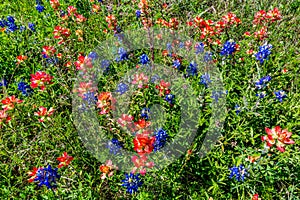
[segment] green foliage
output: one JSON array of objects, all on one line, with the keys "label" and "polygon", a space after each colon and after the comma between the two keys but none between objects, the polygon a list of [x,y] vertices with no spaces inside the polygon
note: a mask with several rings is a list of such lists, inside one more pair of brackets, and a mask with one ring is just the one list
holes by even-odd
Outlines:
[{"label": "green foliage", "polygon": [[[211,92],[199,83],[200,76],[188,78],[199,99],[201,115],[196,139],[190,149],[194,151],[191,155],[187,154],[160,171],[146,174],[142,179],[144,183],[137,194],[129,195],[121,185],[124,174],[118,170],[114,176],[101,180],[100,163],[85,149],[73,123],[71,94],[77,71],[74,66],[68,68],[63,65],[69,61],[76,62],[79,53],[87,54],[112,34],[112,31],[104,32],[108,28],[105,17],[111,14],[115,15],[122,30],[142,28],[141,21],[136,19],[135,12],[138,8],[138,2],[130,1],[104,1],[98,14],[90,13],[92,3],[87,0],[60,0],[62,10],[66,10],[69,5],[75,6],[78,12],[88,19],[85,23],[62,22],[46,0],[42,2],[46,9],[42,14],[37,12],[33,1],[5,1],[0,6],[0,18],[4,18],[8,15],[14,16],[17,25],[26,25],[30,22],[36,23],[36,33],[29,30],[8,34],[0,31],[0,78],[4,77],[8,80],[9,88],[0,87],[1,100],[13,94],[25,101],[21,104],[17,104],[12,114],[12,120],[0,128],[0,197],[6,199],[144,199],[221,199],[251,199],[254,193],[258,193],[262,199],[299,199],[300,193],[300,139],[300,135],[299,48],[299,0],[277,1],[254,0],[248,1],[201,1],[195,0],[169,1],[167,9],[162,9],[162,2],[157,0],[151,1],[153,21],[161,18],[168,20],[174,16],[181,22],[179,28],[186,28],[185,23],[198,16],[216,21],[229,12],[236,14],[242,21],[241,25],[232,29],[221,37],[222,45],[226,40],[233,39],[240,45],[239,53],[224,60],[219,54],[222,47],[209,44],[205,47],[215,53],[213,59],[217,60],[216,66],[220,69],[225,87],[228,92],[226,96],[226,107],[228,111],[221,136],[212,150],[205,157],[200,159],[197,152],[201,145],[208,130],[210,116],[213,114],[210,105],[212,101]],[[254,32],[260,30],[252,27],[253,16],[258,11],[272,9],[278,7],[283,17],[279,23],[271,25],[268,29],[268,42],[273,45],[272,53],[269,59],[262,65],[251,55],[245,52],[250,49],[256,51],[265,42],[243,36],[246,31]],[[62,152],[67,152],[75,158],[68,169],[64,169],[62,178],[59,182],[57,190],[53,191],[28,183],[27,173],[35,166],[57,165],[56,158],[61,156]],[[292,145],[287,145],[284,153],[279,152],[275,147],[266,154],[260,137],[266,134],[264,128],[279,125],[293,133],[292,138],[296,143]],[[99,79],[98,86],[103,91],[112,91],[121,77],[129,70],[134,68],[142,53],[151,54],[149,50],[134,51],[134,56],[130,62],[114,63],[107,74]],[[30,84],[30,75],[40,70],[54,76],[53,84],[48,86],[44,92],[34,92],[30,97],[23,96],[17,89],[17,83],[23,81]],[[129,113],[137,117],[141,108],[152,106],[147,101],[159,102],[153,86],[143,95],[132,97],[132,109]],[[161,104],[170,112],[164,128],[170,131],[173,138],[178,129],[179,109],[175,106],[171,109],[164,100]],[[54,26],[67,24],[73,33],[66,45],[57,45],[57,40],[53,39]],[[229,178],[229,168],[240,163],[249,167],[249,175],[243,183]],[[55,46],[56,52],[64,54],[57,65],[48,64],[42,57],[42,46]],[[265,75],[271,75],[272,79],[266,91],[268,96],[260,100],[256,95],[254,82]],[[49,122],[40,123],[34,114],[40,106],[56,109]],[[281,104],[272,93],[281,89],[287,92],[287,97]],[[28,55],[26,62],[16,65],[17,55]],[[173,61],[158,55],[155,61],[168,63],[171,67]],[[119,138],[128,143],[124,146],[128,149],[132,147],[132,137]],[[262,156],[256,163],[251,163],[245,159],[254,155]],[[83,30],[83,41],[79,42],[74,32],[79,29]],[[102,126],[109,127],[109,122],[102,116],[98,116]],[[238,103],[242,111],[237,116],[234,107]],[[191,37],[198,41],[200,35],[192,32]],[[112,138],[120,133],[116,131],[108,131]],[[283,73],[283,68],[289,71]]]}]

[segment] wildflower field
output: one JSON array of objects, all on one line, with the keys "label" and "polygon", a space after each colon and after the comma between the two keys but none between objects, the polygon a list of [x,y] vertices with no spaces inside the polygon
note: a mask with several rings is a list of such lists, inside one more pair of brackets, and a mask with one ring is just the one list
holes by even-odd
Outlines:
[{"label": "wildflower field", "polygon": [[300,69],[299,44],[300,0],[218,0],[214,1],[182,0],[161,1],[157,0],[55,0],[15,1],[3,0],[0,7],[0,199],[7,199],[171,199],[213,200],[224,199],[270,199],[295,200],[300,199]]}]

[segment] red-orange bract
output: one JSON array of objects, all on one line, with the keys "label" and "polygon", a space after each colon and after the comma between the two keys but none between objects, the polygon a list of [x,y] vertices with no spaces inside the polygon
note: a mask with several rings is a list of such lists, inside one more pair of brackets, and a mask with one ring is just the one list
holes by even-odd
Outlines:
[{"label": "red-orange bract", "polygon": [[48,58],[53,55],[56,51],[54,47],[52,46],[43,46],[43,50],[42,53],[44,58]]},{"label": "red-orange bract", "polygon": [[159,96],[164,96],[162,95],[168,94],[170,93],[170,89],[169,88],[171,84],[167,82],[166,82],[163,80],[161,80],[160,85],[156,85],[155,88],[159,90]]},{"label": "red-orange bract", "polygon": [[[292,140],[290,138],[292,134],[292,133],[287,131],[287,129],[282,130],[280,126],[276,126],[275,128],[270,129],[266,127],[265,130],[267,134],[267,136],[263,136],[261,137],[262,141],[266,141],[268,147],[272,147],[275,143],[277,148],[280,152],[284,152],[285,150],[285,145],[288,144],[292,144],[296,143]],[[276,142],[277,139],[277,144]]]},{"label": "red-orange bract", "polygon": [[109,15],[106,17],[106,21],[108,24],[108,28],[114,30],[116,30],[117,24],[117,20],[114,15]]},{"label": "red-orange bract", "polygon": [[60,168],[64,166],[68,166],[70,163],[74,158],[71,156],[66,153],[68,152],[64,152],[62,156],[57,158],[58,162],[59,160],[60,162],[58,166],[58,168]]},{"label": "red-orange bract", "polygon": [[17,64],[19,64],[25,61],[28,57],[23,55],[20,55],[16,57],[17,61],[18,61]]},{"label": "red-orange bract", "polygon": [[57,10],[60,5],[59,1],[57,0],[50,0],[50,4],[53,9],[56,10]]},{"label": "red-orange bract", "polygon": [[59,40],[58,44],[60,44],[64,43],[67,38],[71,35],[71,31],[70,29],[59,26],[55,26],[53,33],[55,39],[59,39]]},{"label": "red-orange bract", "polygon": [[85,55],[79,54],[78,59],[74,64],[75,65],[77,70],[83,70],[81,71],[85,72],[89,69],[87,68],[92,68],[93,66],[90,58],[83,56]]},{"label": "red-orange bract", "polygon": [[110,113],[108,112],[112,109],[113,111],[115,108],[115,100],[112,96],[111,92],[103,92],[98,95],[98,100],[96,104],[98,109],[99,107],[101,110],[99,114],[105,114]]},{"label": "red-orange bract", "polygon": [[23,102],[23,100],[17,99],[14,95],[9,97],[8,97],[2,100],[1,103],[3,104],[2,109],[3,107],[4,111],[8,110],[12,110],[14,107],[15,103],[19,103],[18,104]]},{"label": "red-orange bract", "polygon": [[31,183],[32,182],[33,182],[36,177],[36,174],[39,168],[34,167],[32,171],[27,172],[29,176],[30,176],[32,177],[27,180]]},{"label": "red-orange bract", "polygon": [[31,78],[30,80],[31,82],[30,87],[34,89],[35,88],[39,87],[42,91],[45,89],[45,85],[48,84],[52,84],[51,80],[54,78],[50,75],[45,73],[45,72],[38,71],[34,74],[31,74]]},{"label": "red-orange bract", "polygon": [[48,120],[51,120],[50,117],[54,112],[56,110],[51,107],[49,110],[46,110],[48,109],[42,106],[40,106],[39,109],[39,111],[34,113],[34,115],[42,117],[39,120],[39,122],[44,122],[45,118]]},{"label": "red-orange bract", "polygon": [[111,160],[107,160],[105,164],[102,164],[99,168],[102,173],[101,178],[101,179],[105,179],[108,176],[109,177],[113,176],[114,172],[114,170],[118,170],[118,167],[114,165],[113,164]]},{"label": "red-orange bract", "polygon": [[137,130],[143,129],[146,128],[151,125],[151,122],[147,121],[144,119],[140,119],[136,122],[134,122],[134,124]]},{"label": "red-orange bract", "polygon": [[261,197],[260,199],[258,194],[254,194],[252,198],[252,200],[261,200]]},{"label": "red-orange bract", "polygon": [[138,134],[133,140],[134,146],[134,150],[138,152],[137,153],[141,155],[147,153],[151,153],[153,151],[154,147],[155,137],[149,137],[148,134]]},{"label": "red-orange bract", "polygon": [[7,115],[6,110],[0,110],[0,129],[3,122],[8,123],[11,119],[11,117]]}]

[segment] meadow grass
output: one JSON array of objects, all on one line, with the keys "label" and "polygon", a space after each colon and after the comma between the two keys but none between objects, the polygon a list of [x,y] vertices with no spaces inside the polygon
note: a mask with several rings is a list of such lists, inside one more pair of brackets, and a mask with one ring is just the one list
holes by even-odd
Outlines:
[{"label": "meadow grass", "polygon": [[[212,151],[202,159],[195,153],[185,155],[167,167],[157,172],[149,173],[142,177],[143,185],[136,194],[128,194],[122,185],[123,172],[117,172],[110,178],[102,180],[99,168],[101,164],[84,146],[73,122],[71,94],[77,71],[74,67],[66,68],[61,64],[70,60],[76,62],[79,51],[87,54],[109,37],[103,30],[107,27],[106,16],[112,14],[116,16],[120,27],[124,30],[141,28],[142,24],[135,16],[138,2],[128,1],[104,1],[98,14],[90,14],[91,3],[87,0],[59,0],[64,11],[70,5],[76,6],[78,12],[89,19],[83,24],[69,23],[72,32],[79,29],[84,30],[83,42],[77,42],[77,38],[73,33],[69,46],[57,45],[57,41],[53,38],[53,28],[61,22],[47,0],[42,2],[46,10],[39,14],[35,8],[35,1],[5,1],[0,4],[0,19],[9,15],[13,16],[18,24],[27,26],[30,21],[35,24],[36,32],[30,31],[10,33],[0,32],[0,78],[5,77],[8,81],[8,87],[2,87],[0,95],[1,99],[14,95],[25,101],[17,105],[12,113],[12,120],[7,124],[3,124],[0,130],[0,175],[0,199],[184,199],[251,199],[256,192],[263,199],[300,199],[300,158],[299,137],[300,131],[299,50],[300,1],[265,0],[199,1],[195,0],[169,1],[167,10],[161,9],[162,1],[151,1],[154,20],[160,17],[167,19],[175,17],[181,22],[180,26],[185,27],[185,22],[199,15],[205,19],[217,20],[229,12],[236,14],[242,21],[241,25],[231,30],[228,35],[221,35],[222,44],[229,39],[234,39],[244,49],[253,48],[256,52],[263,42],[246,40],[243,34],[247,31],[253,31],[252,22],[254,14],[260,10],[269,10],[277,7],[284,18],[269,27],[267,42],[273,45],[271,57],[262,65],[252,57],[241,51],[240,57],[244,57],[245,61],[240,63],[237,59],[223,62],[216,48],[215,54],[218,61],[216,65],[221,71],[225,88],[228,92],[226,99],[227,114],[222,134]],[[238,182],[228,177],[232,166],[243,163],[250,166],[245,160],[246,156],[255,154],[263,145],[260,137],[265,134],[265,127],[272,127],[279,125],[293,133],[295,144],[289,145],[283,154],[275,149],[271,156],[266,158],[257,164],[251,164],[250,175],[244,182]],[[63,152],[67,152],[75,158],[68,167],[61,170],[62,176],[55,191],[29,183],[27,173],[35,166],[57,165],[57,159]],[[17,89],[17,83],[24,81],[30,84],[30,75],[39,70],[47,72],[54,77],[53,84],[47,86],[45,92],[35,92],[26,98]],[[103,88],[110,89],[122,74],[134,67],[136,63],[114,65],[112,69],[117,70],[119,74],[109,73],[103,81]],[[42,46],[53,46],[64,55],[59,65],[49,65],[41,56]],[[270,74],[272,78],[266,98],[258,100],[254,84],[257,79]],[[34,114],[40,106],[56,108],[51,120],[41,124]],[[211,109],[207,108],[200,124],[201,130],[195,143],[200,145],[208,128],[207,116],[211,114]],[[282,89],[287,92],[287,98],[280,103],[271,92]],[[16,65],[16,58],[19,54],[28,56],[26,62]],[[237,116],[234,108],[237,103],[241,106],[241,112]],[[285,67],[289,71],[285,73],[281,72]],[[207,104],[212,100],[204,100]],[[195,40],[200,38],[195,34]],[[193,81],[199,82],[199,78]]]}]

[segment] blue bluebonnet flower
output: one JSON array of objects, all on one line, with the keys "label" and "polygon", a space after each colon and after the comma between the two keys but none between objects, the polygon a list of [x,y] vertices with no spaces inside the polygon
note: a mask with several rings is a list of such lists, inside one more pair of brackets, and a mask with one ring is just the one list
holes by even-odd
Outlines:
[{"label": "blue bluebonnet flower", "polygon": [[270,81],[271,80],[271,76],[267,75],[269,76],[266,76],[262,78],[261,77],[261,81],[265,83]]},{"label": "blue bluebonnet flower", "polygon": [[38,186],[40,186],[44,185],[49,189],[56,187],[56,180],[60,178],[60,176],[57,171],[58,169],[59,168],[52,169],[51,165],[49,165],[45,168],[39,168],[36,174],[36,178],[34,180],[35,182],[39,182]]},{"label": "blue bluebonnet flower", "polygon": [[223,46],[223,48],[220,53],[220,55],[225,56],[232,55],[232,52],[233,54],[236,50],[236,44],[233,40],[229,40],[225,42]]},{"label": "blue bluebonnet flower", "polygon": [[168,52],[168,56],[171,56],[172,52],[172,47],[171,43],[167,43],[166,48],[166,49]]},{"label": "blue bluebonnet flower", "polygon": [[156,74],[151,77],[151,82],[153,83],[160,79],[159,75]]},{"label": "blue bluebonnet flower", "polygon": [[43,5],[39,4],[36,5],[36,10],[40,13],[44,11],[45,9]]},{"label": "blue bluebonnet flower", "polygon": [[204,57],[203,58],[204,62],[208,62],[212,61],[212,53],[210,52],[205,52]]},{"label": "blue bluebonnet flower", "polygon": [[257,93],[256,96],[260,98],[264,98],[266,96],[266,92],[264,91],[260,93]]},{"label": "blue bluebonnet flower", "polygon": [[19,29],[20,31],[21,32],[25,30],[26,30],[26,26],[23,25],[19,27],[21,28]]},{"label": "blue bluebonnet flower", "polygon": [[208,84],[211,83],[210,75],[207,73],[206,73],[202,75],[201,75],[199,84],[200,82],[200,84],[204,84],[207,89]]},{"label": "blue bluebonnet flower", "polygon": [[29,86],[31,85],[29,85],[24,82],[19,82],[18,85],[18,90],[22,92],[22,95],[27,96],[33,92],[33,89]]},{"label": "blue bluebonnet flower", "polygon": [[246,175],[247,176],[248,174],[247,169],[242,165],[237,166],[239,167],[233,166],[234,167],[230,168],[231,174],[230,172],[229,178],[232,179],[235,175],[235,179],[240,182],[240,181],[244,181]]},{"label": "blue bluebonnet flower", "polygon": [[256,88],[261,89],[265,87],[266,87],[266,83],[267,83],[271,80],[271,76],[268,75],[268,76],[263,77],[256,82],[255,84]]},{"label": "blue bluebonnet flower", "polygon": [[144,65],[148,63],[150,61],[147,55],[146,54],[142,54],[140,57],[140,63]]},{"label": "blue bluebonnet flower", "polygon": [[201,42],[200,42],[196,44],[195,47],[195,53],[198,54],[205,52],[204,51],[204,44]]},{"label": "blue bluebonnet flower", "polygon": [[115,156],[118,152],[119,154],[120,149],[122,148],[122,144],[118,141],[118,139],[113,138],[112,140],[108,142],[107,147],[109,150],[111,154],[112,152]]},{"label": "blue bluebonnet flower", "polygon": [[187,68],[187,70],[186,68],[187,76],[195,76],[196,74],[196,77],[198,72],[197,65],[198,67],[197,63],[193,62],[191,62]]},{"label": "blue bluebonnet flower", "polygon": [[140,10],[136,10],[136,14],[135,12],[137,18],[140,18],[141,14],[141,11]]},{"label": "blue bluebonnet flower", "polygon": [[119,85],[118,83],[118,87],[116,91],[117,92],[121,93],[119,94],[121,95],[128,91],[129,90],[129,86],[128,85],[124,83],[120,83]]},{"label": "blue bluebonnet flower", "polygon": [[121,42],[122,42],[125,36],[123,33],[119,33],[122,31],[123,30],[119,29],[120,32],[118,32],[118,30],[117,28],[115,32],[116,32],[114,35],[114,37],[117,37],[118,41]]},{"label": "blue bluebonnet flower", "polygon": [[13,32],[17,30],[18,28],[16,24],[15,23],[11,23],[9,22],[7,26],[6,33]]},{"label": "blue bluebonnet flower", "polygon": [[83,100],[87,102],[89,106],[90,105],[95,105],[98,100],[96,95],[95,97],[95,92],[92,92],[88,91],[88,92],[84,94]]},{"label": "blue bluebonnet flower", "polygon": [[224,94],[227,94],[227,90],[226,92],[222,91],[212,91],[212,94],[211,98],[213,98],[217,103],[219,99],[223,97]]},{"label": "blue bluebonnet flower", "polygon": [[5,26],[10,26],[8,25],[12,23],[11,22],[4,20],[3,21],[3,22]]},{"label": "blue bluebonnet flower", "polygon": [[31,23],[28,23],[28,25],[29,29],[33,31],[34,33],[35,31],[35,24]]},{"label": "blue bluebonnet flower", "polygon": [[127,188],[127,193],[128,191],[131,195],[133,192],[137,192],[139,187],[142,186],[143,183],[141,182],[140,177],[139,179],[140,174],[135,175],[132,173],[128,174],[127,172],[125,175],[125,179],[121,181],[124,183],[121,185]]},{"label": "blue bluebonnet flower", "polygon": [[179,70],[179,69],[181,65],[180,61],[177,59],[173,61],[173,67]]},{"label": "blue bluebonnet flower", "polygon": [[155,152],[161,149],[162,148],[163,148],[167,141],[168,136],[169,137],[167,133],[164,129],[160,128],[159,130],[154,133],[155,138],[154,149]]},{"label": "blue bluebonnet flower", "polygon": [[4,77],[1,81],[0,79],[0,87],[7,87],[8,84],[6,79]]},{"label": "blue bluebonnet flower", "polygon": [[[59,61],[57,57],[54,57],[50,58],[46,58],[46,62],[49,64],[55,65],[58,64]],[[43,56],[44,56],[44,55],[43,54]]]},{"label": "blue bluebonnet flower", "polygon": [[166,95],[164,100],[166,100],[169,104],[173,105],[175,100],[175,95],[171,94],[168,94]]},{"label": "blue bluebonnet flower", "polygon": [[101,63],[101,68],[104,69],[104,73],[108,72],[109,71],[110,61],[108,60],[102,60]]},{"label": "blue bluebonnet flower", "polygon": [[281,90],[277,91],[274,92],[274,93],[277,99],[281,102],[284,100],[282,99],[287,97],[287,95],[285,93],[285,91]]},{"label": "blue bluebonnet flower", "polygon": [[172,49],[172,47],[171,43],[167,43],[166,45],[166,49],[169,51],[173,50]]},{"label": "blue bluebonnet flower", "polygon": [[88,58],[92,59],[92,61],[93,61],[99,58],[99,55],[95,52],[91,52],[88,54]]},{"label": "blue bluebonnet flower", "polygon": [[78,112],[81,113],[85,112],[90,110],[84,102],[83,104],[79,105],[78,108]]},{"label": "blue bluebonnet flower", "polygon": [[259,47],[259,51],[255,54],[256,60],[259,60],[261,65],[262,64],[263,64],[265,60],[267,60],[269,56],[271,53],[272,46],[271,44],[267,44],[267,43]]},{"label": "blue bluebonnet flower", "polygon": [[63,10],[60,10],[60,17],[64,17],[67,13]]},{"label": "blue bluebonnet flower", "polygon": [[148,108],[143,108],[141,111],[141,117],[145,119],[146,120],[150,119],[149,118],[150,109]]},{"label": "blue bluebonnet flower", "polygon": [[[116,31],[115,29],[116,32],[115,33],[121,33],[122,31],[121,27],[120,26],[116,26]],[[118,34],[121,36],[119,37],[124,37],[124,34]]]},{"label": "blue bluebonnet flower", "polygon": [[120,47],[118,51],[119,57],[116,58],[116,61],[119,62],[125,60],[129,59],[128,58],[128,55],[125,49],[121,47]]},{"label": "blue bluebonnet flower", "polygon": [[15,22],[14,18],[11,16],[7,16],[7,18],[8,22],[14,24]]},{"label": "blue bluebonnet flower", "polygon": [[237,116],[240,112],[241,112],[240,107],[237,103],[235,106],[235,111]]},{"label": "blue bluebonnet flower", "polygon": [[185,46],[184,42],[180,42],[179,44],[179,48],[184,48]]},{"label": "blue bluebonnet flower", "polygon": [[6,21],[2,19],[0,19],[0,27],[3,28],[6,26]]}]

